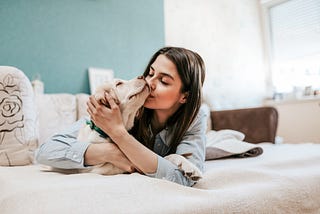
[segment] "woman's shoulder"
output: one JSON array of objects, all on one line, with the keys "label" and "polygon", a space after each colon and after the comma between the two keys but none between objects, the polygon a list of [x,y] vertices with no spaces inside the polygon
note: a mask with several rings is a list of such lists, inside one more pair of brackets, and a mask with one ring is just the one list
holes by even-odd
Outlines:
[{"label": "woman's shoulder", "polygon": [[206,117],[210,115],[210,108],[207,104],[203,103],[204,104],[201,104],[198,115],[200,115],[204,117]]},{"label": "woman's shoulder", "polygon": [[202,129],[206,130],[208,118],[210,118],[210,110],[208,106],[204,104],[203,103],[200,108],[198,113],[194,120],[190,126],[188,130],[198,129]]}]

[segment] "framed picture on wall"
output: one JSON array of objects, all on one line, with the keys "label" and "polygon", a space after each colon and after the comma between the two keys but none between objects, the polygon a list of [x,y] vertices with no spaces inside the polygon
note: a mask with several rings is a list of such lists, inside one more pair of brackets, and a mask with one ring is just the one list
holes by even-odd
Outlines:
[{"label": "framed picture on wall", "polygon": [[111,80],[114,78],[114,74],[113,70],[109,69],[102,68],[98,68],[90,67],[88,70],[89,79],[90,89],[90,93],[93,94],[98,86],[102,84],[102,83],[106,81]]}]

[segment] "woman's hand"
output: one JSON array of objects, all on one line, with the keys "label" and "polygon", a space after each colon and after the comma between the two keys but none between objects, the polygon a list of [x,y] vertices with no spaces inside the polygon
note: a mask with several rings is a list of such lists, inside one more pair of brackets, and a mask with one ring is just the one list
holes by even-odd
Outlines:
[{"label": "woman's hand", "polygon": [[111,96],[107,93],[106,92],[106,97],[107,103],[108,101],[110,105],[110,109],[102,104],[98,103],[94,96],[89,96],[89,100],[87,103],[87,111],[90,115],[91,119],[95,124],[97,126],[110,136],[112,139],[114,135],[115,136],[119,136],[125,131],[125,127],[123,123],[121,114],[119,106],[117,105]]}]

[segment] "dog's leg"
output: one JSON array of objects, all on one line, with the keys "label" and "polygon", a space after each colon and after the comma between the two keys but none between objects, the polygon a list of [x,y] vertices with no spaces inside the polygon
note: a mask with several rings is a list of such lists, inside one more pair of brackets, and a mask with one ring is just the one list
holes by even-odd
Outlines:
[{"label": "dog's leg", "polygon": [[184,157],[180,155],[176,154],[173,154],[163,157],[179,167],[180,170],[184,172],[184,175],[192,180],[197,181],[202,178],[202,174],[200,170],[192,163]]}]

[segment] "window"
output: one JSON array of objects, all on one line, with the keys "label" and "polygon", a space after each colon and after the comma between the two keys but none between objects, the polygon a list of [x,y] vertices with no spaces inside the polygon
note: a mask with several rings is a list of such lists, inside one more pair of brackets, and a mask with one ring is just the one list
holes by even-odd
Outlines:
[{"label": "window", "polygon": [[267,5],[266,10],[269,38],[270,38],[271,66],[271,81],[275,92],[280,93],[284,93],[301,92],[307,95],[319,92],[320,88],[320,0],[288,0],[286,1],[264,1],[274,3]]}]

